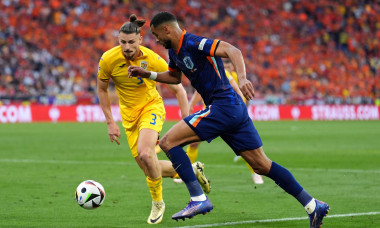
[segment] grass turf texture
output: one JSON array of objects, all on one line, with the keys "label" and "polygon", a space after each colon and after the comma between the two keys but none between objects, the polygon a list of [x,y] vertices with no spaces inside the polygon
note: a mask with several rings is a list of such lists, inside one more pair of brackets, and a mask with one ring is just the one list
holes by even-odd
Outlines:
[{"label": "grass turf texture", "polygon": [[[151,200],[143,174],[130,154],[124,133],[119,146],[109,142],[105,123],[40,123],[36,124],[0,124],[0,227],[148,227],[146,220],[151,210]],[[380,212],[379,178],[380,172],[380,121],[314,122],[304,121],[290,122],[256,122],[255,124],[262,138],[267,155],[273,160],[289,169],[300,183],[312,196],[329,203],[331,208],[329,216],[324,220],[324,228],[355,227],[380,227],[380,214],[360,216],[346,216],[351,213]],[[156,227],[172,227],[209,225],[203,227],[225,227],[229,225],[236,227],[308,227],[309,223],[303,208],[297,201],[277,186],[268,178],[264,177],[265,185],[254,185],[248,169],[242,161],[233,163],[234,152],[219,138],[209,144],[205,142],[200,145],[199,160],[205,163],[205,171],[208,178],[212,180],[212,190],[209,196],[215,207],[213,211],[205,216],[199,215],[190,220],[175,222],[170,216],[185,207],[189,199],[185,184],[174,184],[171,179],[165,179],[163,184],[166,209],[163,222]],[[96,180],[104,186],[106,193],[105,203],[99,208],[91,211],[80,208],[74,200],[74,192],[78,184],[87,179]],[[174,122],[166,122],[163,132],[167,131]],[[305,218],[286,221],[277,221],[283,218]],[[162,159],[167,159],[162,151],[158,156]],[[332,217],[335,215],[346,215],[343,217]]]}]

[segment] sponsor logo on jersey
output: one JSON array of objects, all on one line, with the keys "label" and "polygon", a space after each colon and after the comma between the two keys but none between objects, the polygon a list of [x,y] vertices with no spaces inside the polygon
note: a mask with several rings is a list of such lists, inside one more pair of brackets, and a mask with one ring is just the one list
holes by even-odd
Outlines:
[{"label": "sponsor logo on jersey", "polygon": [[199,44],[198,48],[199,50],[203,50],[204,46],[205,42],[206,44],[207,39],[205,38],[203,38]]}]

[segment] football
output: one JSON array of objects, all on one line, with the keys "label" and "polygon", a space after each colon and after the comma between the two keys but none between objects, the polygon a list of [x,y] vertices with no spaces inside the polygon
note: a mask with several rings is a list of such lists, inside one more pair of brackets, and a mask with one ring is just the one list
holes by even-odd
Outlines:
[{"label": "football", "polygon": [[102,205],[104,201],[105,197],[105,191],[102,185],[99,183],[95,181],[91,180],[86,180],[79,184],[75,192],[75,198],[79,206],[80,206],[86,209],[95,209]]}]

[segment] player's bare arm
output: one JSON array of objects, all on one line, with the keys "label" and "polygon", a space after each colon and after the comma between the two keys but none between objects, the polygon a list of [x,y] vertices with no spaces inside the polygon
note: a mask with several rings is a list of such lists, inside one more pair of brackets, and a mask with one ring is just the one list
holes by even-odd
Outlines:
[{"label": "player's bare arm", "polygon": [[187,97],[187,94],[182,84],[168,84],[169,89],[176,94],[177,99],[181,112],[181,117],[182,119],[189,115],[189,109]]},{"label": "player's bare arm", "polygon": [[112,115],[110,101],[108,95],[108,88],[109,80],[102,80],[98,78],[97,81],[97,91],[100,105],[102,109],[105,116],[108,130],[108,134],[111,142],[116,141],[117,144],[120,145],[119,138],[120,140],[120,131],[118,126],[114,120]]},{"label": "player's bare arm", "polygon": [[244,99],[244,96],[239,88],[237,83],[233,80],[230,80],[230,83],[235,92],[238,93],[238,94],[244,101],[243,97]]},{"label": "player's bare arm", "polygon": [[[164,72],[156,72],[157,74],[155,81],[167,84],[177,84],[181,83],[182,79],[182,72],[166,71]],[[151,76],[151,72],[144,69],[140,67],[136,66],[129,66],[128,69],[129,77],[137,77],[148,78]]]},{"label": "player's bare arm", "polygon": [[200,94],[195,90],[191,99],[189,103],[189,109],[190,113],[193,113],[194,109],[194,106],[202,101],[202,98]]},{"label": "player's bare arm", "polygon": [[217,56],[225,58],[229,58],[234,66],[239,80],[239,87],[244,96],[249,100],[253,99],[254,97],[254,89],[252,83],[248,80],[246,78],[246,71],[244,61],[242,54],[240,50],[234,46],[226,42],[222,41],[221,40],[215,52],[215,56]]}]

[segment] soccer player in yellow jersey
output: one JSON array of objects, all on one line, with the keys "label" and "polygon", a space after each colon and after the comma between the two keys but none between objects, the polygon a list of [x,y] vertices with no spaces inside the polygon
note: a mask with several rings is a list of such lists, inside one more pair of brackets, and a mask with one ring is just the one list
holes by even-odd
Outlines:
[{"label": "soccer player in yellow jersey", "polygon": [[[152,209],[147,221],[150,224],[156,224],[161,222],[164,214],[165,206],[162,195],[162,177],[172,177],[177,174],[170,161],[158,160],[157,156],[154,149],[158,139],[165,117],[165,111],[163,101],[156,88],[156,82],[152,80],[133,77],[128,77],[128,66],[139,66],[145,69],[156,72],[163,72],[168,70],[168,66],[165,60],[151,50],[141,45],[142,39],[140,27],[144,25],[145,20],[138,20],[136,15],[131,15],[130,21],[123,24],[119,31],[119,45],[105,52],[100,59],[98,72],[97,89],[100,105],[104,113],[106,119],[110,141],[119,144],[120,135],[120,131],[112,116],[107,88],[111,78],[116,87],[119,99],[120,112],[131,152],[137,163],[144,173],[146,177],[146,181],[152,197]],[[181,112],[183,118],[188,115],[188,106],[186,93],[181,84],[168,86],[176,93]],[[195,174],[202,180],[202,184],[205,178],[202,170],[194,169]]]}]

